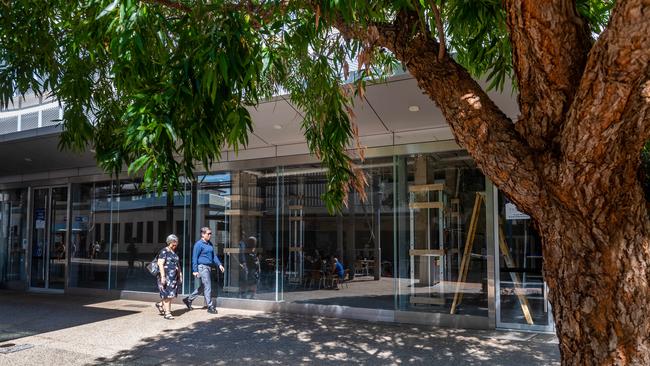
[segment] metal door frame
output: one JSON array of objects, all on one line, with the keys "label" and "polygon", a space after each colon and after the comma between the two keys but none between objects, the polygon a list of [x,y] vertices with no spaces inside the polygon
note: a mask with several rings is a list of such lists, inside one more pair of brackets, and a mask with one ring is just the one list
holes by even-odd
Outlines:
[{"label": "metal door frame", "polygon": [[[70,235],[71,219],[70,221],[71,205],[71,183],[61,185],[57,185],[29,187],[28,192],[28,226],[27,231],[28,248],[26,265],[27,289],[32,292],[51,292],[62,293],[68,286],[69,276],[68,271],[70,258],[69,253]],[[66,256],[64,267],[64,289],[54,289],[50,288],[50,268],[49,264],[50,254],[52,214],[52,190],[56,188],[67,188],[66,205],[66,234],[64,243]],[[45,271],[44,287],[36,287],[31,285],[32,274],[31,270],[32,266],[33,234],[34,226],[34,207],[35,199],[34,197],[36,190],[47,189],[48,193],[48,197],[45,208],[46,224],[46,243],[43,255]]]},{"label": "metal door frame", "polygon": [[[501,316],[500,290],[501,286],[500,275],[500,254],[501,256],[499,245],[495,244],[494,247],[494,264],[495,286],[495,294],[494,298],[496,311],[495,310],[496,324],[496,328],[501,329],[512,329],[524,331],[543,332],[555,332],[555,326],[550,305],[547,297],[546,300],[548,308],[547,315],[547,321],[548,325],[532,325],[516,323],[511,323],[502,321]],[[499,233],[498,226],[499,222],[498,209],[498,189],[493,185],[493,211],[492,213],[494,218],[493,223],[494,227],[493,231],[494,237],[494,243],[499,243]],[[544,279],[543,284],[545,289],[548,287]]]}]

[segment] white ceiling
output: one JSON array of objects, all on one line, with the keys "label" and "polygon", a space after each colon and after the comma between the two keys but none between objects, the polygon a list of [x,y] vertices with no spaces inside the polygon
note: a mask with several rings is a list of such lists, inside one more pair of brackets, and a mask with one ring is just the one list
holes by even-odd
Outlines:
[{"label": "white ceiling", "polygon": [[[449,140],[453,140],[453,136],[440,111],[434,104],[418,87],[414,79],[408,73],[391,78],[387,82],[368,86],[365,95],[365,100],[356,100],[354,108],[355,120],[359,127],[361,144],[368,147],[376,147]],[[221,161],[229,161],[309,154],[301,128],[302,115],[299,110],[283,97],[279,96],[272,101],[263,103],[249,110],[253,119],[253,133],[249,138],[249,144],[237,154],[231,151],[225,151]],[[59,129],[38,128],[32,131],[0,136],[0,154],[3,158],[3,163],[0,167],[0,177],[18,174],[26,174],[61,169],[68,174],[65,169],[83,169],[97,170],[92,153],[76,154],[68,152],[58,152],[57,146]],[[515,97],[511,93],[512,87],[508,82],[504,88],[504,93],[490,92],[489,95],[500,108],[513,119],[519,114]],[[409,112],[409,106],[419,106],[419,112]],[[0,178],[0,183],[14,178]],[[28,134],[21,139],[20,134]],[[43,135],[38,140],[32,138]]]},{"label": "white ceiling", "polygon": [[[418,86],[414,78],[407,73],[389,79],[384,83],[369,85],[366,90],[364,100],[357,98],[353,108],[362,143],[366,146],[373,147],[454,139],[441,112],[430,99]],[[302,113],[284,97],[279,97],[249,109],[253,120],[253,132],[246,150],[256,150],[267,153],[270,147],[274,147],[276,151],[287,150],[306,151],[294,146],[306,144],[301,128]],[[511,83],[506,83],[503,94],[493,91],[488,93],[497,105],[512,119],[519,113],[515,97],[511,93]],[[242,159],[241,151],[236,158],[233,153],[228,154],[230,159]],[[417,106],[420,110],[416,112],[408,111],[410,106]],[[246,156],[254,152],[250,151]]]}]

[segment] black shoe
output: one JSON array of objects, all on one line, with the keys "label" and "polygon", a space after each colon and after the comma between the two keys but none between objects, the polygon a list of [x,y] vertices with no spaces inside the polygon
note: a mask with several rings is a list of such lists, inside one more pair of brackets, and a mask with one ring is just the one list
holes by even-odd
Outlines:
[{"label": "black shoe", "polygon": [[208,307],[207,312],[211,314],[218,314],[218,312],[216,308],[212,307]]},{"label": "black shoe", "polygon": [[189,309],[187,310],[192,310],[191,300],[190,302],[188,298],[183,298],[182,301],[186,306]]}]

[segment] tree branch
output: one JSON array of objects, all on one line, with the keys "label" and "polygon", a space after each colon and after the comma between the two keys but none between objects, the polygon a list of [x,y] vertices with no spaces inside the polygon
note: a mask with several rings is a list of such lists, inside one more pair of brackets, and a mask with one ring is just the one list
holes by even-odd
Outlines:
[{"label": "tree branch", "polygon": [[190,6],[186,5],[179,1],[169,0],[142,0],[142,1],[147,3],[161,5],[170,8],[182,11],[182,12],[189,13],[193,10]]},{"label": "tree branch", "polygon": [[561,127],[576,92],[580,78],[584,69],[592,42],[588,25],[577,13],[575,1],[560,0],[534,1],[506,0],[505,5],[510,38],[513,50],[513,65],[516,75],[520,93],[518,99],[521,114],[516,126],[517,131],[526,139],[531,147],[537,150],[543,150],[547,147],[551,146]]},{"label": "tree branch", "polygon": [[[445,50],[446,46],[444,29],[443,25],[440,11],[436,4],[435,0],[431,0],[431,4],[435,19],[438,36],[439,49],[438,56],[438,61],[442,61],[445,54]],[[445,5],[441,5],[441,9],[442,7]]]},{"label": "tree branch", "polygon": [[[254,3],[250,1],[241,2],[237,3],[223,4],[225,10],[233,12],[239,12],[243,11],[253,16],[252,21],[257,29],[261,28],[263,24],[273,18],[274,12],[279,10],[281,12],[287,9],[289,1],[285,0],[284,1],[271,3],[267,2]],[[160,5],[169,8],[179,10],[187,14],[192,13],[192,8],[179,1],[169,0],[141,0],[141,1],[149,4]],[[259,19],[258,22],[255,18]]]},{"label": "tree branch", "polygon": [[[411,26],[418,15],[401,13],[393,25],[373,25],[361,27],[353,27],[339,19],[335,25],[341,33],[348,37],[366,40],[370,44],[390,50],[408,69],[418,82],[418,86],[437,104],[452,129],[457,140],[473,157],[483,172],[514,200],[517,205],[533,216],[541,214],[539,202],[546,202],[546,190],[539,177],[535,155],[515,131],[513,122],[498,108],[466,70],[447,54],[438,61],[439,43],[428,34],[413,34]],[[529,192],[536,192],[537,196],[531,196]]]},{"label": "tree branch", "polygon": [[[646,0],[618,1],[612,13],[608,27],[601,35],[592,50],[576,96],[567,116],[567,121],[562,134],[561,144],[563,159],[560,169],[562,187],[577,181],[582,183],[581,195],[597,189],[625,196],[626,192],[618,192],[617,188],[638,185],[636,174],[641,148],[650,136],[650,2]],[[596,207],[597,203],[588,201],[578,209],[588,212]],[[571,200],[581,202],[582,197],[566,197]]]}]

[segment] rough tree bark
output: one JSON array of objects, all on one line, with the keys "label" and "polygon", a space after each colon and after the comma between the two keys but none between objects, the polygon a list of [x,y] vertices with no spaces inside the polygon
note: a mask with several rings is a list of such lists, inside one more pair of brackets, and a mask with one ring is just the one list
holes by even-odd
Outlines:
[{"label": "rough tree bark", "polygon": [[486,175],[513,201],[532,216],[542,238],[545,270],[564,365],[649,365],[650,358],[650,222],[637,172],[640,149],[650,136],[650,0],[618,1],[605,32],[593,43],[587,26],[577,13],[574,1],[513,1],[504,1],[513,50],[513,63],[519,84],[520,119],[514,124],[501,112],[463,68],[448,56],[438,59],[438,42],[425,34],[413,34],[409,25],[416,20],[413,15],[401,13],[393,24],[380,24],[362,29],[337,21],[337,27],[347,36],[366,40],[370,44],[391,50],[415,78],[420,86],[441,109],[460,145],[466,148]]}]

